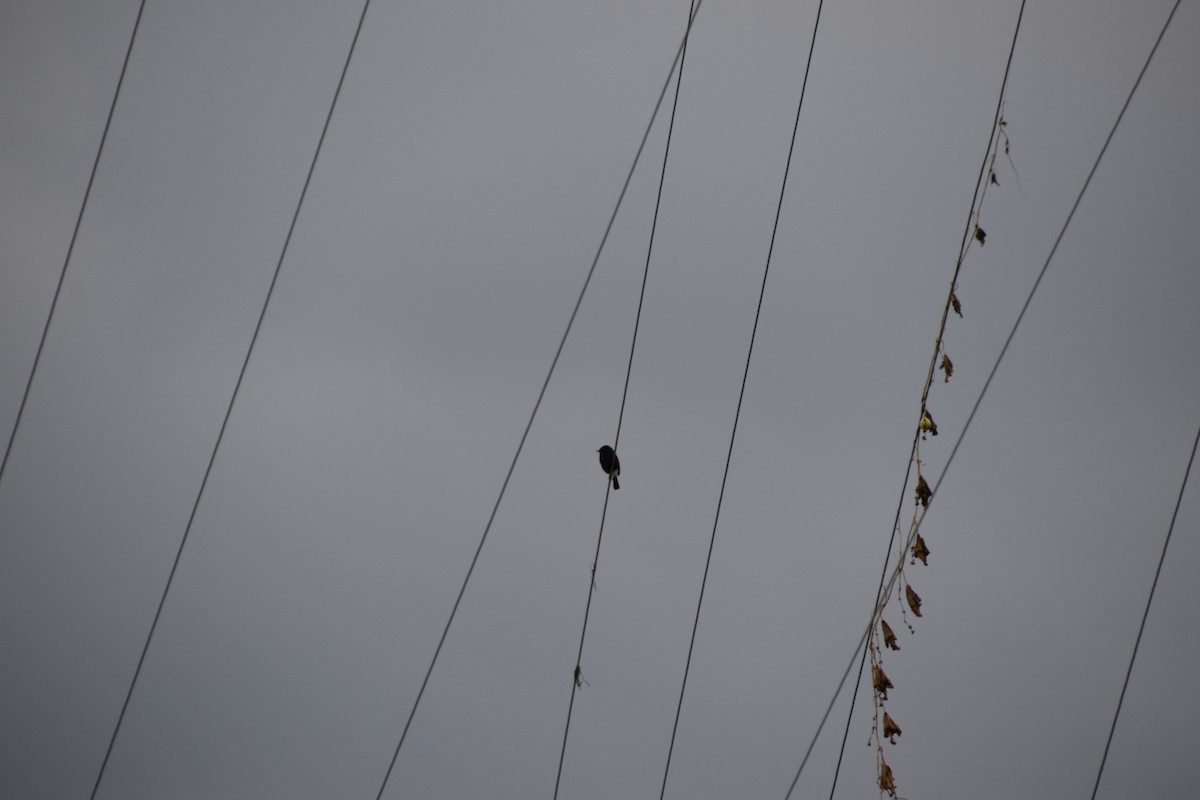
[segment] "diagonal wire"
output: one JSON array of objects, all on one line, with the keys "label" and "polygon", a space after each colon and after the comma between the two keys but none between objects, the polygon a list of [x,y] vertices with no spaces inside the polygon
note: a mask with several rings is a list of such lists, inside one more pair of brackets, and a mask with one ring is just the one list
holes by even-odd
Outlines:
[{"label": "diagonal wire", "polygon": [[[664,152],[638,304],[613,448],[618,448],[640,323],[666,173],[683,75],[690,29],[696,8],[696,0],[689,0],[688,27],[680,52],[679,66]],[[592,601],[595,589],[595,578],[606,518],[607,508],[612,488],[612,480],[606,480],[606,491],[596,546],[580,638],[560,752],[553,798],[557,800],[560,786],[575,697],[582,678],[581,662]]]},{"label": "diagonal wire", "polygon": [[126,51],[117,83],[74,227],[49,310],[13,425],[8,438],[3,457],[0,461],[0,480],[2,480],[24,412],[31,388],[43,351],[79,233],[111,125],[145,7],[145,0],[141,0]]},{"label": "diagonal wire", "polygon": [[[939,476],[932,489],[929,502],[933,501],[965,437],[1024,317],[1091,182],[1182,0],[1176,1],[1123,104],[1054,242],[988,375]],[[878,611],[877,606],[863,632],[820,721],[810,740],[802,760],[785,797],[790,797],[837,698],[853,668],[854,662],[874,627]],[[902,553],[911,547],[928,512],[926,505],[909,533]],[[879,597],[890,595],[903,566],[902,558]]]},{"label": "diagonal wire", "polygon": [[[981,187],[985,187],[984,178],[997,136],[1009,76],[1025,8],[1025,0],[1021,0],[987,145],[974,190],[972,202],[960,244],[960,250],[939,324],[938,333],[922,391],[918,420],[923,417],[939,354],[957,280],[971,242],[970,233],[977,207],[982,201]],[[882,591],[895,539],[899,529],[899,522],[921,430],[918,423],[912,441],[904,478],[877,590],[876,606],[883,600]],[[830,800],[834,798],[868,651],[863,649],[829,796]]]},{"label": "diagonal wire", "polygon": [[1091,800],[1095,800],[1109,752],[1117,723],[1152,603],[1184,494],[1200,440],[1200,429],[1198,429],[1176,502],[1142,617],[1128,667],[1126,671],[1118,700],[1091,796]]},{"label": "diagonal wire", "polygon": [[312,178],[370,4],[370,0],[364,0],[362,10],[332,99],[270,283],[223,419],[165,585],[102,762],[90,795],[91,800],[95,800],[112,753],[170,590],[218,452],[257,340]]},{"label": "diagonal wire", "polygon": [[774,248],[780,221],[795,145],[823,7],[823,0],[819,0],[816,13],[797,106],[796,113],[778,199],[764,270],[733,423],[729,443],[700,590],[697,602],[691,634],[660,792],[660,800],[664,797],[688,678],[711,560],[739,422],[759,322]]},{"label": "diagonal wire", "polygon": [[617,199],[570,316],[502,484],[498,495],[422,682],[377,793],[376,800],[381,800],[426,688],[475,567],[542,401],[600,258],[640,158],[677,66],[680,62],[685,43],[704,0],[696,0],[696,5],[690,17],[688,26],[677,50]]}]

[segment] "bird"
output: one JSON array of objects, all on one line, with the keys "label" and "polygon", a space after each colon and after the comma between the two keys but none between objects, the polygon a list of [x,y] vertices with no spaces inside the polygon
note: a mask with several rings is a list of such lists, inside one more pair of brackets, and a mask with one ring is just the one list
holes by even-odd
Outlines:
[{"label": "bird", "polygon": [[600,464],[602,468],[612,479],[612,485],[614,490],[619,490],[619,482],[617,478],[621,471],[620,461],[612,447],[605,445],[598,449]]}]

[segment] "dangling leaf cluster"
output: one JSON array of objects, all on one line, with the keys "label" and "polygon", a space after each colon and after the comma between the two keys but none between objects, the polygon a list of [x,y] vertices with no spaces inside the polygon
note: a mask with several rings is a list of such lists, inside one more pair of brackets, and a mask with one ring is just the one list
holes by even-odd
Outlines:
[{"label": "dangling leaf cluster", "polygon": [[[911,545],[906,559],[902,552],[895,579],[896,595],[902,620],[911,632],[916,632],[908,618],[910,611],[914,618],[923,618],[922,599],[908,579],[904,564],[927,566],[931,551],[918,526],[918,514],[930,504],[934,491],[922,472],[921,443],[939,435],[938,427],[927,404],[935,366],[943,372],[943,383],[948,383],[955,373],[955,366],[945,349],[944,336],[950,310],[962,319],[963,309],[958,293],[958,274],[971,245],[985,246],[988,234],[980,223],[980,209],[988,187],[1000,185],[996,172],[996,163],[1001,143],[1016,178],[1016,169],[1012,162],[1006,121],[1001,115],[998,120],[997,131],[988,164],[988,180],[983,184],[969,230],[972,234],[964,243],[946,301],[931,363],[922,396],[921,409],[914,441],[913,461],[916,465],[915,506],[909,529]],[[883,740],[894,746],[902,734],[902,729],[885,705],[889,702],[889,690],[896,688],[883,667],[883,648],[898,652],[901,648],[894,630],[882,616],[892,597],[890,590],[876,609],[876,626],[868,641],[874,711],[871,739],[875,743],[879,790],[898,800],[895,776],[884,755]]]}]

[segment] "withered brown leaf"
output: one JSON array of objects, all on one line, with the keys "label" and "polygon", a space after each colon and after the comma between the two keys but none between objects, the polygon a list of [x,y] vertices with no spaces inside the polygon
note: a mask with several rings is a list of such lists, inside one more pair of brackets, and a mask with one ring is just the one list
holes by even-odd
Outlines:
[{"label": "withered brown leaf", "polygon": [[916,501],[924,507],[928,507],[929,501],[932,495],[932,492],[927,482],[923,476],[918,475],[918,481],[915,489]]},{"label": "withered brown leaf", "polygon": [[879,780],[880,789],[887,792],[891,797],[896,798],[896,790],[893,773],[889,765],[885,762],[881,761]]},{"label": "withered brown leaf", "polygon": [[883,720],[883,736],[889,739],[890,743],[895,744],[895,737],[902,735],[902,731],[885,710]]},{"label": "withered brown leaf", "polygon": [[962,307],[960,301],[955,292],[952,291],[950,298],[951,304],[954,311],[958,316],[962,317]]},{"label": "withered brown leaf", "polygon": [[990,182],[994,185],[999,186],[999,182],[993,170],[990,174]]},{"label": "withered brown leaf", "polygon": [[920,609],[922,600],[912,588],[911,585],[906,584],[905,589],[905,595],[909,606],[915,616],[920,617],[922,616]]},{"label": "withered brown leaf", "polygon": [[894,687],[891,681],[878,664],[874,664],[872,672],[872,681],[874,689],[879,693],[881,699],[886,701],[888,699],[887,694],[887,690]]},{"label": "withered brown leaf", "polygon": [[948,382],[953,373],[954,365],[947,355],[943,353],[940,366],[945,374],[944,382]]},{"label": "withered brown leaf", "polygon": [[886,646],[891,649],[897,651],[901,649],[897,641],[893,631],[886,621],[881,618],[880,620],[883,639]]},{"label": "withered brown leaf", "polygon": [[980,227],[981,226],[976,225],[975,232],[975,238],[981,246],[985,244],[986,237],[987,235],[985,230]]},{"label": "withered brown leaf", "polygon": [[930,552],[926,545],[922,535],[918,534],[912,548],[912,556],[914,560],[919,559],[923,565],[927,565],[927,558]]}]

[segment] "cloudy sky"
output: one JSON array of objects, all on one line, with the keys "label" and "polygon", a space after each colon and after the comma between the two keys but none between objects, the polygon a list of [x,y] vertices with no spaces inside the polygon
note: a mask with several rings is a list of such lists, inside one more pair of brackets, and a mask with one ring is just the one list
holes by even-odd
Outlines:
[{"label": "cloudy sky", "polygon": [[[687,1],[373,2],[268,312],[99,795],[103,798],[374,798],[685,27]],[[211,454],[358,19],[359,1],[148,2],[61,298],[0,492],[0,797],[88,797]],[[922,388],[1020,2],[830,0],[825,6],[716,541],[666,795],[675,798],[781,798],[867,622],[899,494]],[[1183,3],[924,522],[930,564],[908,571],[926,614],[886,658],[900,740],[885,750],[906,798],[1088,796],[1200,415],[1200,270],[1197,263],[1200,8]],[[816,3],[707,0],[690,44],[622,434],[622,489],[611,498],[562,782],[562,798],[654,797],[660,785]],[[655,126],[392,776],[387,798],[551,797],[605,488],[594,450],[614,437],[666,131],[666,115]],[[926,474],[937,475],[1172,2],[1029,2],[1012,68],[1005,112],[1015,170],[1002,157],[981,214],[988,243],[969,252],[945,342],[956,372],[930,394],[941,435],[923,444]],[[0,2],[0,429],[10,430],[54,292],[138,8],[136,0]],[[1099,796],[1183,796],[1194,791],[1200,493],[1185,496]],[[868,690],[853,715],[838,796],[876,796]],[[842,695],[797,787],[797,797],[827,797],[850,700]]]}]

